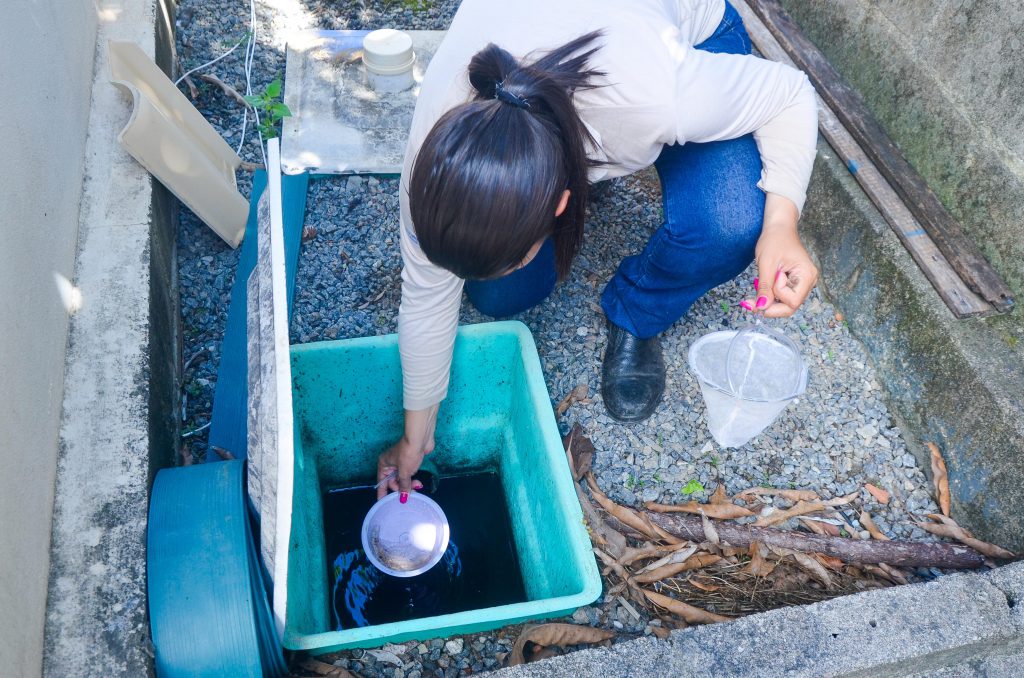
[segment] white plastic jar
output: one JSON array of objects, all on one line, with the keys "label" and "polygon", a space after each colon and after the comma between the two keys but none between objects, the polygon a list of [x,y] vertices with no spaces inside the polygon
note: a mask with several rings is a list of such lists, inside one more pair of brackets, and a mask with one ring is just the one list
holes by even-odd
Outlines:
[{"label": "white plastic jar", "polygon": [[415,60],[411,37],[407,33],[393,29],[378,29],[367,34],[363,41],[363,62],[369,86],[380,93],[393,93],[405,90],[414,85],[413,68]]}]

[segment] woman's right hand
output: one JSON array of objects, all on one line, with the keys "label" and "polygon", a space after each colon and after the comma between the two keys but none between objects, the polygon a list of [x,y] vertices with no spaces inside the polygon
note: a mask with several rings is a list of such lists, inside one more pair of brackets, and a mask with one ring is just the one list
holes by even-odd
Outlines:
[{"label": "woman's right hand", "polygon": [[434,448],[434,432],[439,404],[425,410],[413,411],[405,410],[405,432],[401,439],[380,455],[378,459],[377,477],[378,481],[377,498],[381,499],[390,491],[402,492],[401,502],[405,503],[408,493],[415,489],[412,477],[419,469],[425,455],[431,453]]}]

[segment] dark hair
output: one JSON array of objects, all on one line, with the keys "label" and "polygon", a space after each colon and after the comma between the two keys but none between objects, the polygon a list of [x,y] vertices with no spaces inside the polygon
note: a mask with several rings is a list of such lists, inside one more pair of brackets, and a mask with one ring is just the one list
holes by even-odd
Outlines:
[{"label": "dark hair", "polygon": [[[591,79],[605,74],[588,68],[588,60],[599,47],[588,48],[601,34],[593,31],[560,47],[529,64],[521,64],[508,52],[492,43],[473,56],[469,66],[469,79],[477,94],[474,101],[453,108],[440,118],[423,142],[414,163],[409,190],[410,212],[420,246],[429,260],[463,278],[484,279],[508,272],[521,262],[535,243],[550,236],[554,239],[557,275],[564,278],[581,246],[588,189],[587,170],[598,162],[587,158],[587,143],[597,146],[571,101],[575,91],[594,88]],[[571,191],[567,209],[556,219],[555,212],[565,189]]]}]

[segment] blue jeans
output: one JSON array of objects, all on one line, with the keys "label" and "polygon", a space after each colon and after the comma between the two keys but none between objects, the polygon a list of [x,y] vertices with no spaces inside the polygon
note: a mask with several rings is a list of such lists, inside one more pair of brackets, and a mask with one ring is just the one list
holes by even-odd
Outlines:
[{"label": "blue jeans", "polygon": [[[752,134],[737,139],[701,144],[692,143],[665,147],[655,163],[662,185],[665,222],[652,236],[640,254],[625,258],[603,292],[601,304],[608,320],[642,339],[658,335],[683,316],[694,302],[711,289],[738,276],[753,260],[754,248],[761,231],[765,197],[757,185],[763,165]],[[466,281],[466,292],[472,304],[484,314],[499,317],[515,315],[541,302],[554,289],[554,249],[549,239],[529,265],[497,280]],[[727,3],[723,19],[713,35],[695,47],[708,52],[750,54],[751,42],[735,9]]]}]

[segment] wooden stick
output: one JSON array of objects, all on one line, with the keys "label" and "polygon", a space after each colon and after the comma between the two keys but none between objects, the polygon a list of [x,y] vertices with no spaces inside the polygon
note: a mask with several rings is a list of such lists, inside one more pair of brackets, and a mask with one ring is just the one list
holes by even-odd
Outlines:
[{"label": "wooden stick", "polygon": [[[859,540],[735,524],[727,522],[715,522],[715,528],[722,542],[741,548],[748,548],[752,542],[810,553],[820,553],[838,558],[849,563],[886,564],[904,567],[979,568],[985,566],[985,558],[981,553],[965,546],[944,543]],[[679,538],[700,543],[706,540],[701,518],[677,514],[646,512],[648,518],[665,531]]]},{"label": "wooden stick", "polygon": [[965,283],[998,310],[1003,312],[1011,310],[1014,304],[1013,293],[984,257],[978,247],[962,230],[917,171],[912,167],[857,94],[844,80],[820,50],[805,36],[782,8],[778,0],[749,0],[749,4],[793,60],[796,66],[806,73],[820,95],[890,183]]}]

